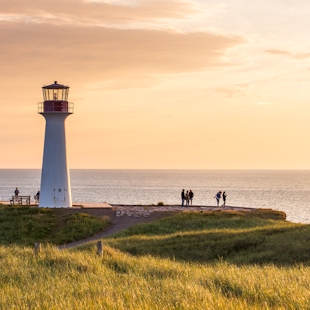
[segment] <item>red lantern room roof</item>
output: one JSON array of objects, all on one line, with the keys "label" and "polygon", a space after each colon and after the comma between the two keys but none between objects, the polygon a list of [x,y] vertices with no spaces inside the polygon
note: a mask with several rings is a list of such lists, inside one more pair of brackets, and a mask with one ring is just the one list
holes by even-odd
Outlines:
[{"label": "red lantern room roof", "polygon": [[49,85],[41,87],[44,89],[69,89],[69,86],[61,85],[63,84],[58,84],[56,80],[54,83],[54,84]]}]

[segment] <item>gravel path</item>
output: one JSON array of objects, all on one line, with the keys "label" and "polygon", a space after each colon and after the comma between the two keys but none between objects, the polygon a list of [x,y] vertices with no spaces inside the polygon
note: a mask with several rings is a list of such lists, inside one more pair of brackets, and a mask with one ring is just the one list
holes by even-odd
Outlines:
[{"label": "gravel path", "polygon": [[61,245],[58,249],[67,249],[79,246],[84,244],[90,242],[107,237],[127,228],[137,224],[150,222],[175,214],[176,212],[191,211],[202,211],[229,210],[238,210],[242,211],[247,210],[247,211],[256,210],[251,208],[228,207],[221,207],[221,208],[209,206],[194,206],[190,207],[172,206],[164,206],[160,207],[156,206],[141,206],[109,205],[106,203],[98,204],[82,203],[83,208],[70,208],[62,209],[66,212],[82,212],[97,216],[107,216],[110,218],[112,225],[105,230],[85,239]]},{"label": "gravel path", "polygon": [[138,216],[140,217],[128,216],[116,216],[117,212],[116,210],[101,209],[95,208],[97,209],[80,209],[75,212],[85,212],[97,216],[108,216],[113,224],[105,230],[85,239],[66,244],[59,246],[59,249],[67,249],[75,247],[90,242],[107,237],[127,228],[133,226],[137,224],[151,222],[171,215],[176,212],[155,212],[151,213],[148,217]]}]

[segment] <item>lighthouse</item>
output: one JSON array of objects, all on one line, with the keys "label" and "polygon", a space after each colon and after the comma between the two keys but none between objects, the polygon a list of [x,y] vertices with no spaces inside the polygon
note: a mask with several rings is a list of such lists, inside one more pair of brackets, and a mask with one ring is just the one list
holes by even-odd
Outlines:
[{"label": "lighthouse", "polygon": [[55,208],[68,207],[72,207],[70,179],[66,150],[65,120],[69,115],[73,114],[73,103],[69,103],[68,100],[69,86],[58,84],[56,80],[53,84],[42,87],[44,102],[40,102],[38,105],[38,113],[44,116],[46,122],[43,159],[41,177],[40,195],[39,202],[39,207]]}]

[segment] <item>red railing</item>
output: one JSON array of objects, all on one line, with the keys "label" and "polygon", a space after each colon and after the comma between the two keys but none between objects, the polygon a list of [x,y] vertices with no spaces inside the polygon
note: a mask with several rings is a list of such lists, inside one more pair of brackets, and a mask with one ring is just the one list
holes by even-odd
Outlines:
[{"label": "red railing", "polygon": [[56,101],[49,101],[39,102],[38,105],[38,113],[73,113],[74,107],[74,103],[71,102],[55,100]]}]

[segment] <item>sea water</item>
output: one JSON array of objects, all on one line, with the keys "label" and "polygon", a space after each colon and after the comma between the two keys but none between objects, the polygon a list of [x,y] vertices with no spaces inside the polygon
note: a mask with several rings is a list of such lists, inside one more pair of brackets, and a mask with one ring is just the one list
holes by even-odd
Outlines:
[{"label": "sea water", "polygon": [[[259,208],[269,208],[284,211],[287,215],[287,220],[295,222],[310,223],[310,170],[82,170],[74,169],[70,171],[72,196],[73,202],[107,202],[111,204],[156,204],[160,202],[167,204],[181,204],[181,189],[194,191],[193,205],[199,205],[212,206],[216,205],[215,195],[219,190],[226,191],[227,195],[226,205],[231,206]],[[14,193],[15,188],[19,187],[20,195],[29,195],[33,198],[40,186],[41,171],[34,169],[0,169],[0,196],[3,201],[8,201]]]}]

